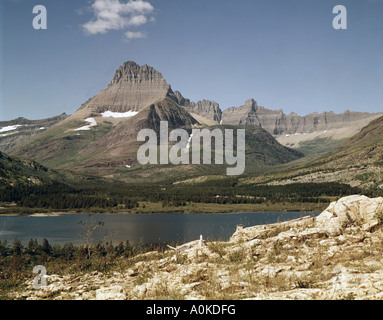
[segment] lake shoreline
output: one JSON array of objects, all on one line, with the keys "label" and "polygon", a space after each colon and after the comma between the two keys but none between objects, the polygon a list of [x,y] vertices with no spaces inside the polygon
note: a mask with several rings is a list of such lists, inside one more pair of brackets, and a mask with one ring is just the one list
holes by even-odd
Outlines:
[{"label": "lake shoreline", "polygon": [[156,214],[160,213],[189,214],[211,214],[216,213],[220,214],[229,213],[273,212],[319,212],[324,210],[329,204],[305,203],[288,203],[248,204],[221,204],[199,203],[193,203],[183,207],[163,206],[159,203],[147,203],[141,203],[139,207],[131,209],[97,209],[67,210],[69,211],[59,210],[47,210],[41,209],[41,212],[37,208],[35,213],[33,208],[11,208],[3,210],[3,214],[0,209],[0,216],[19,216],[42,217],[49,217],[70,214],[77,214],[81,213],[86,214],[122,214],[127,215]]},{"label": "lake shoreline", "polygon": [[170,214],[191,214],[196,215],[215,214],[219,215],[220,214],[233,214],[248,213],[252,213],[256,214],[259,213],[278,212],[282,213],[299,212],[304,213],[302,212],[313,213],[321,212],[321,210],[281,210],[275,211],[271,210],[269,211],[244,211],[222,212],[170,212],[172,211],[166,212],[143,212],[139,213],[127,212],[60,212],[42,213],[24,214],[10,213],[4,214],[0,214],[0,217],[26,217],[35,218],[54,217],[58,217],[62,215],[74,215],[78,214],[89,215],[146,215],[165,214],[163,213]]}]

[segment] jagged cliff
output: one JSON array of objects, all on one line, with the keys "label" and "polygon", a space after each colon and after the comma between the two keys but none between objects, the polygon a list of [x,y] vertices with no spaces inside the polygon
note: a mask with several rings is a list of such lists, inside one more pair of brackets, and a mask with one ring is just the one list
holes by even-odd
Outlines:
[{"label": "jagged cliff", "polygon": [[332,112],[314,113],[303,116],[293,113],[287,115],[281,110],[270,110],[258,105],[254,99],[248,99],[243,106],[230,108],[222,112],[222,124],[239,125],[255,125],[260,126],[270,133],[276,135],[303,133],[310,133],[347,127],[352,127],[363,121],[364,125],[366,120],[371,121],[379,117],[379,114],[373,114],[365,112],[352,112],[348,110],[340,114],[336,114]]},{"label": "jagged cliff", "polygon": [[240,107],[233,107],[228,109],[223,112],[222,117],[222,124],[239,125],[255,125],[260,126],[270,133],[275,134],[274,130],[271,130],[280,117],[281,118],[283,114],[283,110],[276,111],[268,110],[263,107],[259,107],[254,99],[251,99],[246,101],[244,105]]},{"label": "jagged cliff", "polygon": [[179,105],[184,107],[187,111],[193,114],[196,114],[203,117],[214,121],[220,124],[222,117],[222,112],[217,102],[208,100],[202,100],[195,103],[183,97],[179,91],[174,91],[174,97],[176,101]]},{"label": "jagged cliff", "polygon": [[294,113],[286,114],[281,110],[270,110],[258,105],[254,99],[248,99],[243,106],[230,108],[222,112],[222,124],[256,125],[261,127],[273,135],[282,145],[296,149],[306,155],[316,154],[331,151],[343,141],[351,137],[360,131],[365,126],[383,114],[383,113],[352,112],[348,110],[340,114],[336,114],[333,112],[313,113],[303,116]]}]

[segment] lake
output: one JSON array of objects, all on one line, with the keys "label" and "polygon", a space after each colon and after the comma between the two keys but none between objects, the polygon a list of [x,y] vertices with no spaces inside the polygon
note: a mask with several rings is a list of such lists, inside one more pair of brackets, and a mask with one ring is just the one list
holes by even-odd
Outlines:
[{"label": "lake", "polygon": [[[94,241],[112,241],[115,245],[119,242],[128,240],[132,245],[136,246],[145,243],[154,243],[179,244],[198,239],[201,234],[207,240],[220,240],[227,241],[235,231],[238,224],[242,224],[246,227],[285,221],[307,216],[317,216],[320,212],[253,212],[248,213],[200,214],[161,213],[155,214],[93,214],[93,221],[104,223],[93,234]],[[56,216],[35,217],[29,216],[0,216],[0,240],[7,240],[10,244],[17,237],[25,246],[30,239],[37,239],[40,244],[44,237],[53,245],[58,244],[62,245],[71,242],[76,245],[84,244],[81,235],[86,231],[86,227],[78,222],[88,223],[91,217],[87,214],[64,214]]]}]

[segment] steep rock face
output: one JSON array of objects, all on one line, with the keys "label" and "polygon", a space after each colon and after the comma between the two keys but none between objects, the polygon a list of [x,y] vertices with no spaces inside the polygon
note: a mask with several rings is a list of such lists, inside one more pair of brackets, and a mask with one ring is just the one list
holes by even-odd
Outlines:
[{"label": "steep rock face", "polygon": [[222,120],[222,124],[239,125],[256,125],[260,126],[269,132],[275,135],[303,133],[312,133],[318,131],[337,129],[345,127],[351,127],[366,119],[371,121],[379,116],[378,114],[365,113],[361,112],[352,112],[348,111],[337,115],[333,112],[314,113],[303,116],[293,113],[287,115],[281,110],[270,110],[258,105],[256,101],[251,99],[246,101],[244,105],[238,108],[234,107],[223,111]]},{"label": "steep rock face", "polygon": [[83,116],[94,116],[106,111],[116,112],[139,111],[156,102],[165,98],[168,94],[172,94],[170,85],[166,82],[161,73],[148,65],[138,66],[135,62],[129,61],[123,64],[116,72],[114,77],[106,89],[102,90],[99,94],[92,98],[82,105],[78,112]]},{"label": "steep rock face", "polygon": [[175,91],[174,94],[175,101],[181,106],[183,106],[188,112],[199,115],[203,117],[214,121],[219,123],[222,118],[222,112],[220,108],[218,103],[214,101],[206,100],[205,99],[197,102],[192,102],[188,99],[184,98],[179,91]]},{"label": "steep rock face", "polygon": [[237,125],[255,125],[260,126],[270,133],[274,134],[274,129],[277,122],[283,115],[282,110],[276,111],[269,110],[257,105],[257,102],[253,99],[249,99],[251,100],[247,100],[243,106],[236,108],[235,107],[225,110],[222,115],[222,124]]},{"label": "steep rock face", "polygon": [[350,126],[350,127],[364,119],[371,119],[375,118],[375,115],[369,113],[357,112],[350,112],[348,109],[345,113],[337,114],[333,112],[314,113],[302,117],[296,114],[283,115],[274,128],[274,133],[279,134],[310,133],[318,131],[337,129]]}]

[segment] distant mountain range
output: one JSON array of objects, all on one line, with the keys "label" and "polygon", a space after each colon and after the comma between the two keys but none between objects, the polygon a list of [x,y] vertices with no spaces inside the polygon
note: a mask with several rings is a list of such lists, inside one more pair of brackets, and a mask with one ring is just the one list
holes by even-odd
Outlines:
[{"label": "distant mountain range", "polygon": [[64,113],[61,115],[45,119],[39,120],[29,120],[25,118],[21,117],[14,120],[6,121],[0,121],[0,151],[4,152],[24,143],[34,136],[38,134],[43,132],[55,124],[67,118],[69,116]]},{"label": "distant mountain range", "polygon": [[[301,158],[305,155],[329,151],[359,132],[366,125],[383,115],[348,111],[341,114],[330,112],[302,116],[292,113],[287,115],[281,110],[270,110],[258,105],[254,99],[247,100],[243,106],[230,108],[222,111],[217,102],[206,100],[192,102],[177,91],[173,91],[160,72],[147,65],[140,66],[130,60],[116,70],[114,77],[107,87],[98,94],[87,101],[72,115],[63,114],[57,117],[43,120],[29,120],[21,118],[11,121],[0,122],[0,150],[15,156],[34,160],[48,167],[64,169],[105,177],[119,177],[125,179],[149,177],[154,168],[144,168],[139,166],[136,159],[137,150],[141,144],[137,142],[137,134],[141,129],[150,128],[159,133],[159,121],[168,121],[169,129],[184,128],[190,132],[194,128],[237,128],[241,127],[246,128],[246,160],[248,172],[268,166],[285,163]],[[184,175],[202,174],[196,167],[191,165],[177,168]],[[157,179],[165,178],[173,168],[160,167],[164,174]],[[216,171],[215,166],[203,170],[203,174]]]}]

